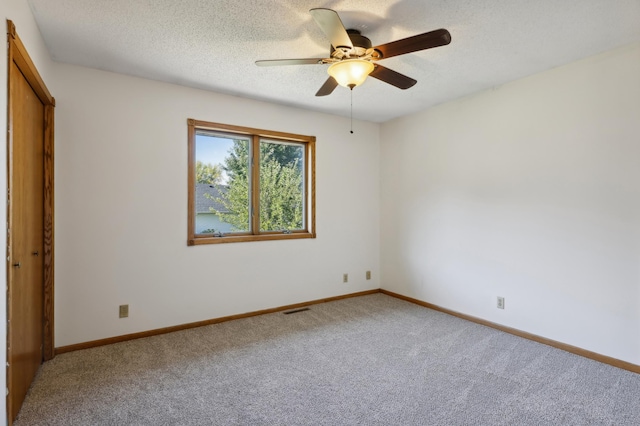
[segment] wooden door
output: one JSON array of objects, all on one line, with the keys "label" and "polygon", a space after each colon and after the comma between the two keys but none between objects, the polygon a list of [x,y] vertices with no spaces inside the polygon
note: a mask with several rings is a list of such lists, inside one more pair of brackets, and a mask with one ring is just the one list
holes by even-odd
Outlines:
[{"label": "wooden door", "polygon": [[12,130],[13,134],[11,211],[12,218],[10,255],[12,272],[12,279],[9,284],[8,320],[11,325],[8,338],[9,388],[12,394],[10,412],[10,418],[14,418],[43,359],[43,209],[44,107],[16,65],[12,64],[10,70],[10,99],[13,116]]},{"label": "wooden door", "polygon": [[7,349],[7,414],[10,425],[17,415],[27,392],[42,362],[52,357],[52,340],[51,325],[48,317],[52,314],[51,303],[52,281],[52,190],[51,186],[53,101],[40,79],[17,36],[12,24],[8,22],[10,30],[9,68],[8,73],[9,85],[8,108],[9,112],[8,163],[9,186],[8,191],[8,228]]}]

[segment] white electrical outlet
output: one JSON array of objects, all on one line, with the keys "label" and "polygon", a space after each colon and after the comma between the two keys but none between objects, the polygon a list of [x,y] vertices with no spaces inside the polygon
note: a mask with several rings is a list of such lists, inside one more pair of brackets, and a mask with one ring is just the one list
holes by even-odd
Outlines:
[{"label": "white electrical outlet", "polygon": [[348,274],[346,273],[344,274],[343,275],[343,283],[348,283]]},{"label": "white electrical outlet", "polygon": [[503,297],[497,297],[497,308],[501,309],[505,309],[505,298]]}]

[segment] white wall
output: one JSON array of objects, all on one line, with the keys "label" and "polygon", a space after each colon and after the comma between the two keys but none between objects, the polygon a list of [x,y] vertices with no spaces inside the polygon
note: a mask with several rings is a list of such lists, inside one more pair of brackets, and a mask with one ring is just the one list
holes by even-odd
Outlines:
[{"label": "white wall", "polygon": [[[351,136],[347,119],[69,65],[56,64],[54,71],[56,86],[56,299],[55,320],[56,346],[60,346],[361,291],[379,288],[379,124],[355,122],[355,134]],[[317,239],[187,246],[187,118],[317,136]],[[118,319],[119,304],[130,304],[130,318]],[[342,284],[342,273],[350,273],[350,283]],[[373,280],[365,281],[365,270],[373,271]]]},{"label": "white wall", "polygon": [[[23,0],[1,0],[0,5],[0,14],[4,37],[0,47],[0,129],[7,130],[7,68],[6,19],[12,20],[16,27],[18,35],[25,46],[49,89],[52,90],[49,80],[49,70],[51,62],[27,3]],[[6,139],[4,135],[1,139],[3,145],[0,149],[0,188],[7,188],[7,158]],[[1,326],[0,331],[0,365],[6,365],[6,326]],[[0,318],[3,324],[6,324],[6,292],[2,291],[0,297]],[[2,288],[6,288],[6,262],[0,262],[0,277],[2,277]],[[6,424],[6,404],[0,404],[0,424]],[[0,208],[0,223],[6,224],[7,217],[5,208]],[[0,232],[0,247],[6,247],[6,232]],[[6,389],[6,374],[0,374],[0,389]]]},{"label": "white wall", "polygon": [[[382,125],[381,132],[381,248],[382,287],[441,306],[637,364],[640,358],[640,44],[612,51]],[[506,310],[496,309],[496,296],[506,297]]]}]

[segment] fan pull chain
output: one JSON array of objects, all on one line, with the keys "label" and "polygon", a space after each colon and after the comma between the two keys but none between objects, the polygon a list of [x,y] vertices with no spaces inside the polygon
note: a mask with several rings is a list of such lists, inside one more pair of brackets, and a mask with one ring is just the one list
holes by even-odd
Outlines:
[{"label": "fan pull chain", "polygon": [[353,131],[353,87],[351,87],[350,94],[351,98],[350,111],[351,127],[350,132],[351,134],[355,133]]}]

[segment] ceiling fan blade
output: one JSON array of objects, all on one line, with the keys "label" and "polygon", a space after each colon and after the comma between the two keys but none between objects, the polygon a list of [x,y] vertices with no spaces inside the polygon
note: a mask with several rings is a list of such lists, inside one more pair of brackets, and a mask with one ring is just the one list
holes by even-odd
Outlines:
[{"label": "ceiling fan blade", "polygon": [[375,64],[375,69],[371,72],[370,76],[387,83],[404,90],[410,88],[418,82],[416,80],[399,73],[390,69],[377,64]]},{"label": "ceiling fan blade", "polygon": [[318,64],[322,64],[325,58],[308,58],[306,59],[290,59],[268,60],[259,60],[255,62],[256,65],[261,66],[272,66],[295,65]]},{"label": "ceiling fan blade", "polygon": [[322,30],[329,39],[334,49],[345,48],[349,50],[353,50],[353,45],[339,16],[334,10],[323,8],[315,8],[310,10],[311,15]]},{"label": "ceiling fan blade", "polygon": [[321,88],[318,91],[315,96],[325,96],[331,94],[338,85],[337,81],[332,77],[330,76],[325,82]]},{"label": "ceiling fan blade", "polygon": [[387,58],[413,52],[441,46],[449,44],[451,41],[451,34],[445,29],[439,29],[433,31],[406,38],[378,46],[373,48],[378,51],[383,55],[379,59]]}]

